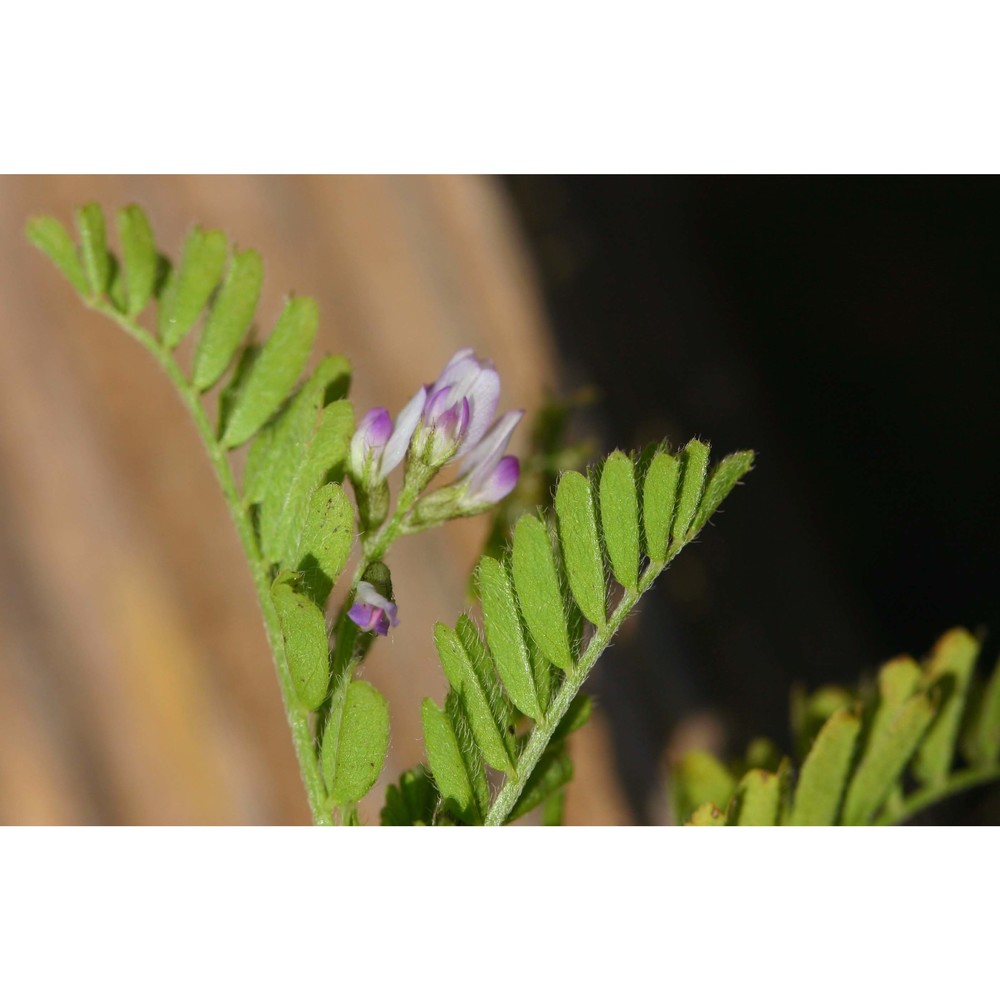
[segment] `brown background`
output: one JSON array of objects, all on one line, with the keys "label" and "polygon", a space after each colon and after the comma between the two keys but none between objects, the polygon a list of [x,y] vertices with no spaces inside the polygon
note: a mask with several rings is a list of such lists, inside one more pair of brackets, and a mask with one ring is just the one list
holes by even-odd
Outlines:
[{"label": "brown background", "polygon": [[[88,312],[62,277],[23,238],[27,217],[44,211],[69,222],[73,207],[96,198],[109,213],[134,200],[148,210],[161,247],[175,255],[190,224],[221,227],[239,247],[256,246],[265,257],[266,279],[258,320],[272,323],[286,291],[316,296],[321,306],[321,327],[316,352],[345,352],[356,366],[353,398],[358,409],[382,403],[394,411],[463,344],[495,360],[503,379],[502,408],[537,406],[544,386],[555,384],[555,363],[533,271],[503,187],[488,178],[8,177],[0,179],[0,236],[4,281],[0,303],[0,560],[0,821],[7,823],[299,823],[308,815],[248,572],[202,447],[171,387],[142,349],[101,317]],[[430,642],[433,621],[454,619],[463,605],[465,582],[487,524],[480,518],[399,543],[391,559],[403,625],[393,642],[380,643],[364,672],[390,699],[394,735],[383,780],[363,805],[363,817],[374,822],[387,781],[420,759],[419,700],[445,689]],[[576,738],[577,775],[568,800],[569,823],[619,823],[631,821],[611,769],[604,721],[601,717]]]}]

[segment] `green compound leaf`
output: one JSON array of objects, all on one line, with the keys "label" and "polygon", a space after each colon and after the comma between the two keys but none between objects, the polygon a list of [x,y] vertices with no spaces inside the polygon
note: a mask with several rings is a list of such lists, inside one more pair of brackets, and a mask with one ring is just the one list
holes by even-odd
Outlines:
[{"label": "green compound leaf", "polygon": [[756,768],[747,772],[741,779],[735,791],[734,805],[735,807],[731,825],[746,826],[772,826],[777,824],[781,797],[781,780],[778,774]]},{"label": "green compound leaf", "polygon": [[294,577],[289,573],[282,573],[275,581],[271,588],[272,599],[279,615],[289,669],[295,691],[304,708],[310,711],[317,710],[326,698],[329,682],[329,649],[323,612],[309,598],[293,589],[291,582]]},{"label": "green compound leaf", "polygon": [[84,270],[91,297],[98,298],[106,293],[111,285],[113,265],[107,246],[105,221],[102,209],[98,204],[91,202],[76,210],[76,223],[80,241],[80,252]]},{"label": "green compound leaf", "polygon": [[159,267],[159,262],[153,232],[147,217],[139,206],[131,205],[118,211],[116,218],[121,248],[126,291],[126,314],[133,318],[141,312],[154,294]]},{"label": "green compound leaf", "polygon": [[970,763],[976,766],[985,767],[1000,760],[1000,660],[982,691],[969,722],[968,731],[963,743],[963,750]]},{"label": "green compound leaf", "polygon": [[965,629],[953,629],[943,635],[933,649],[925,670],[927,683],[938,691],[941,699],[937,714],[917,753],[913,766],[913,773],[922,784],[933,785],[944,782],[951,768],[969,687],[980,645]]},{"label": "green compound leaf", "polygon": [[803,764],[789,821],[790,825],[832,825],[836,823],[840,804],[849,773],[860,729],[860,720],[850,709],[842,708],[833,713],[820,730],[812,747]]},{"label": "green compound leaf", "polygon": [[57,220],[48,216],[41,216],[30,219],[26,231],[27,237],[32,244],[50,259],[81,296],[87,297],[89,293],[89,285],[74,242],[62,224]]},{"label": "green compound leaf", "polygon": [[755,455],[753,451],[740,451],[727,456],[719,462],[705,488],[704,495],[690,530],[692,536],[701,531],[726,497],[739,482],[752,468]]},{"label": "green compound leaf", "polygon": [[687,753],[681,758],[673,773],[673,794],[675,815],[678,823],[684,823],[690,818],[697,807],[705,803],[711,803],[724,811],[735,790],[736,782],[732,774],[724,765],[708,752],[695,750]]},{"label": "green compound leaf", "polygon": [[605,543],[615,578],[628,590],[634,592],[637,586],[640,554],[639,549],[640,537],[638,503],[635,481],[635,470],[632,460],[621,451],[614,451],[604,462],[600,482],[600,495],[601,517]]},{"label": "green compound leaf", "polygon": [[292,390],[309,356],[318,329],[318,308],[313,298],[293,298],[288,302],[271,335],[261,349],[234,404],[222,437],[223,447],[235,448],[247,441],[274,413]]},{"label": "green compound leaf", "polygon": [[676,457],[661,451],[654,455],[647,470],[643,484],[643,516],[646,552],[652,562],[663,562],[666,558],[670,532],[674,516],[681,463]]},{"label": "green compound leaf", "polygon": [[690,818],[685,825],[690,826],[727,826],[726,814],[711,802],[706,802],[701,805],[692,813]]},{"label": "green compound leaf", "polygon": [[514,762],[509,753],[502,728],[491,707],[489,693],[484,687],[458,634],[441,622],[435,626],[434,637],[435,643],[445,674],[452,688],[457,694],[470,725],[475,742],[486,761],[490,766],[513,775],[515,771]]},{"label": "green compound leaf", "polygon": [[431,772],[446,810],[465,822],[473,824],[481,821],[479,809],[457,736],[448,713],[440,708],[429,698],[423,701],[421,710],[425,747]]},{"label": "green compound leaf", "polygon": [[310,499],[295,553],[290,564],[302,574],[301,590],[320,608],[325,607],[333,586],[346,564],[354,539],[354,509],[342,488],[337,483],[327,483],[315,490]]},{"label": "green compound leaf", "polygon": [[248,250],[234,255],[224,282],[207,318],[195,355],[192,382],[199,391],[205,391],[217,381],[229,366],[253,319],[259,299],[263,280],[263,266],[259,252]]},{"label": "green compound leaf", "polygon": [[553,554],[546,526],[536,517],[526,514],[520,517],[515,527],[512,557],[512,569],[513,581],[525,623],[542,652],[555,666],[567,673],[572,673],[574,663],[571,655],[566,611],[564,607]]},{"label": "green compound leaf", "polygon": [[158,318],[158,331],[163,342],[170,349],[175,348],[192,328],[222,277],[227,255],[227,243],[224,234],[217,230],[203,230],[196,227],[189,234],[185,242],[179,267],[169,277],[161,297]]},{"label": "green compound leaf", "polygon": [[479,564],[476,577],[482,607],[486,638],[498,673],[511,700],[518,710],[530,718],[537,719],[542,716],[531,662],[525,642],[519,613],[510,579],[503,565],[491,557],[484,557]]},{"label": "green compound leaf", "polygon": [[543,803],[548,797],[570,782],[573,776],[573,764],[567,753],[563,749],[550,748],[542,757],[525,786],[506,822],[511,822],[524,815]]},{"label": "green compound leaf", "polygon": [[919,694],[909,698],[894,711],[884,713],[878,718],[879,728],[873,729],[864,755],[850,786],[844,806],[842,822],[845,826],[867,824],[884,803],[934,718],[935,707],[926,695]]},{"label": "green compound leaf", "polygon": [[673,547],[678,548],[688,541],[691,528],[702,498],[710,450],[708,446],[695,438],[687,444],[681,457],[681,482],[672,529]]},{"label": "green compound leaf", "polygon": [[[359,801],[373,786],[383,768],[389,745],[390,720],[386,701],[380,692],[367,682],[355,679],[348,685],[335,730],[329,725],[324,736],[323,756],[325,776],[328,782],[330,802],[335,805],[345,805]],[[331,750],[327,749],[327,740],[331,742]]]},{"label": "green compound leaf", "polygon": [[585,617],[596,626],[603,626],[606,621],[606,598],[604,564],[600,546],[593,499],[587,479],[577,471],[569,471],[561,477],[556,493],[555,504],[564,565],[573,597]]}]

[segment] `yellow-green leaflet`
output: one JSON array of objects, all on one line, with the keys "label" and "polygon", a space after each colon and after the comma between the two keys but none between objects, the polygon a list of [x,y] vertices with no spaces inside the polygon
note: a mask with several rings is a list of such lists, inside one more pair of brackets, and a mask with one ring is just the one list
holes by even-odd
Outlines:
[{"label": "yellow-green leaflet", "polygon": [[302,590],[321,608],[325,606],[332,588],[346,564],[354,539],[354,508],[341,487],[335,483],[326,483],[312,493],[302,526],[297,538],[297,546],[290,564],[302,574]]},{"label": "yellow-green leaflet", "polygon": [[371,789],[382,770],[388,749],[390,724],[388,708],[385,698],[368,681],[354,680],[348,685],[343,705],[338,713],[336,728],[329,726],[324,738],[323,753],[324,776],[328,784],[331,804],[342,805],[357,802]]},{"label": "yellow-green leaflet", "polygon": [[158,331],[163,342],[169,348],[176,347],[193,326],[221,280],[227,256],[227,243],[224,235],[218,230],[202,230],[196,227],[187,237],[179,266],[169,277],[159,302]]},{"label": "yellow-green leaflet", "polygon": [[514,762],[509,753],[501,726],[491,707],[489,694],[482,683],[458,634],[443,623],[435,625],[434,638],[440,660],[451,686],[458,695],[470,725],[476,744],[490,766],[513,775],[515,771]]},{"label": "yellow-green leaflet", "polygon": [[659,451],[652,458],[643,483],[643,519],[647,554],[653,562],[665,561],[675,508],[680,464],[675,456]]},{"label": "yellow-green leaflet", "polygon": [[303,706],[310,711],[315,711],[325,699],[329,682],[329,649],[323,612],[305,595],[295,591],[291,584],[293,574],[283,573],[273,583],[271,593],[280,620],[289,669],[296,694]]},{"label": "yellow-green leaflet", "polygon": [[558,485],[555,502],[564,565],[573,597],[587,619],[597,626],[603,625],[606,620],[606,599],[604,565],[600,547],[594,502],[587,479],[575,470],[563,474]]},{"label": "yellow-green leaflet", "polygon": [[154,236],[149,221],[142,209],[136,205],[131,205],[117,212],[117,225],[122,252],[122,265],[124,272],[126,292],[126,313],[133,318],[140,313],[152,297],[155,290],[159,265]]},{"label": "yellow-green leaflet", "polygon": [[832,825],[836,823],[860,728],[860,719],[849,709],[843,708],[836,711],[821,728],[812,747],[803,763],[789,822],[793,825]]},{"label": "yellow-green leaflet", "polygon": [[605,461],[601,472],[600,489],[601,518],[605,543],[615,578],[628,590],[635,591],[638,579],[639,559],[639,517],[634,465],[631,459],[621,451],[614,451]]},{"label": "yellow-green leaflet", "polygon": [[253,249],[234,254],[227,274],[206,321],[195,356],[192,380],[197,389],[204,391],[213,385],[227,369],[252,322],[258,302],[263,280],[263,266],[259,253]]},{"label": "yellow-green leaflet", "polygon": [[709,447],[696,439],[687,444],[681,457],[681,482],[672,531],[673,545],[678,546],[686,542],[702,497],[709,456]]},{"label": "yellow-green leaflet", "polygon": [[574,665],[570,647],[567,623],[568,616],[563,601],[548,532],[544,524],[534,516],[526,514],[521,517],[515,525],[512,559],[513,581],[524,619],[533,637],[543,653],[559,669],[571,674]]},{"label": "yellow-green leaflet", "polygon": [[445,807],[459,818],[469,823],[474,823],[481,819],[470,778],[467,772],[456,734],[447,713],[438,707],[431,699],[427,698],[422,703],[422,719],[425,747],[430,769]]},{"label": "yellow-green leaflet", "polygon": [[79,258],[75,244],[63,225],[57,220],[48,216],[42,216],[31,219],[27,227],[27,238],[53,262],[81,296],[87,297],[89,291],[88,281]]},{"label": "yellow-green leaflet", "polygon": [[479,564],[477,572],[477,584],[482,605],[486,637],[497,671],[511,701],[524,715],[537,720],[542,714],[532,668],[512,585],[507,572],[503,565],[491,557],[484,557]]},{"label": "yellow-green leaflet", "polygon": [[318,327],[318,307],[312,298],[302,297],[289,300],[271,334],[260,350],[241,387],[233,404],[222,438],[224,447],[234,448],[248,440],[272,416],[294,387],[308,358]]},{"label": "yellow-green leaflet", "polygon": [[917,752],[913,766],[913,774],[924,784],[932,785],[943,782],[951,769],[968,690],[979,649],[977,640],[964,629],[952,629],[940,638],[931,653],[925,670],[927,681],[937,692],[941,700],[936,716]]},{"label": "yellow-green leaflet", "polygon": [[103,212],[98,204],[91,202],[76,211],[76,223],[80,241],[80,250],[83,267],[92,298],[98,298],[110,289],[112,274],[112,261],[107,247],[105,222]]}]

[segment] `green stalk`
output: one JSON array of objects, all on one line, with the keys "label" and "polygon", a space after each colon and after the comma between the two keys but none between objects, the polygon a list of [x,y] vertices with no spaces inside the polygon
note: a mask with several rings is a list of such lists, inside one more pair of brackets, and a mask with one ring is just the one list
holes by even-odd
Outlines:
[{"label": "green stalk", "polygon": [[642,595],[652,584],[671,559],[663,562],[651,563],[642,575],[635,591],[626,591],[606,623],[595,631],[573,673],[566,676],[544,718],[538,720],[524,749],[517,762],[517,777],[504,783],[485,820],[485,826],[502,826],[514,808],[534,770],[549,744],[557,728],[594,666]]},{"label": "green stalk", "polygon": [[976,786],[1000,779],[1000,764],[977,769],[969,769],[953,773],[941,785],[920,789],[909,796],[895,809],[880,816],[873,825],[880,826],[900,824],[905,822],[921,811],[952,795]]},{"label": "green stalk", "polygon": [[362,555],[354,574],[346,600],[351,600],[358,584],[371,564],[382,559],[389,547],[401,534],[406,533],[407,519],[420,495],[440,468],[415,463],[408,467],[408,474],[404,482],[394,511],[390,519],[373,534],[362,542]]},{"label": "green stalk", "polygon": [[115,322],[148,350],[174,385],[194,422],[211,462],[250,567],[267,636],[278,677],[280,690],[313,820],[316,825],[330,825],[332,821],[307,712],[299,705],[295,695],[278,616],[270,595],[271,582],[269,566],[262,557],[248,512],[245,508],[225,451],[218,441],[202,405],[199,392],[190,384],[170,351],[147,330],[105,303],[99,301],[90,304],[93,308]]}]

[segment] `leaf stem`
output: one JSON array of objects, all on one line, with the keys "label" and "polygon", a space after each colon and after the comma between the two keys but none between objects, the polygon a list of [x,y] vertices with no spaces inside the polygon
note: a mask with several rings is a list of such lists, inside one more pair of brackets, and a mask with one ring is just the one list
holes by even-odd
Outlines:
[{"label": "leaf stem", "polygon": [[253,527],[236,483],[226,452],[217,439],[201,402],[200,394],[189,382],[169,349],[158,341],[148,330],[102,301],[90,302],[91,307],[111,319],[148,350],[174,385],[193,420],[210,459],[250,567],[268,640],[277,672],[280,690],[313,820],[316,825],[329,825],[332,821],[307,711],[299,705],[295,695],[278,616],[270,595],[270,568],[262,557]]},{"label": "leaf stem", "polygon": [[953,773],[943,784],[918,790],[903,800],[896,809],[884,813],[872,824],[879,826],[902,824],[921,811],[952,795],[976,786],[1000,779],[1000,764],[979,768],[968,769]]},{"label": "leaf stem", "polygon": [[572,673],[566,676],[544,718],[538,721],[517,763],[517,777],[504,783],[485,820],[485,826],[501,826],[514,808],[534,770],[549,744],[557,728],[594,666],[642,595],[653,583],[675,553],[667,561],[650,563],[640,579],[635,591],[626,591],[606,623],[595,631]]},{"label": "leaf stem", "polygon": [[438,468],[424,465],[420,463],[409,467],[396,506],[390,519],[369,538],[362,543],[362,554],[355,572],[347,597],[349,601],[371,563],[382,559],[392,542],[403,533],[406,527],[406,520],[422,492],[437,472]]}]

